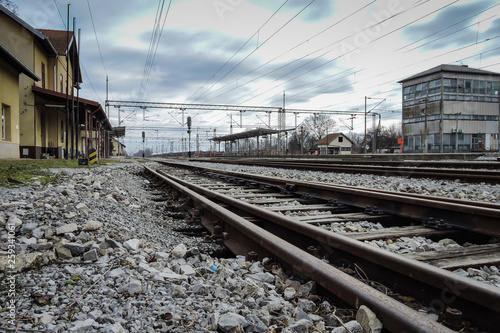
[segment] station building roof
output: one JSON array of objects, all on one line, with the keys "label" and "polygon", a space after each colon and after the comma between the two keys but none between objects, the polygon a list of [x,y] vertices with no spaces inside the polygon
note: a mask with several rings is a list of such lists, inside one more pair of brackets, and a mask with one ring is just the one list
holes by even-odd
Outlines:
[{"label": "station building roof", "polygon": [[222,136],[212,138],[213,141],[232,141],[236,140],[262,136],[274,134],[281,132],[278,130],[266,129],[262,128],[258,128],[258,129],[251,130],[239,133]]}]

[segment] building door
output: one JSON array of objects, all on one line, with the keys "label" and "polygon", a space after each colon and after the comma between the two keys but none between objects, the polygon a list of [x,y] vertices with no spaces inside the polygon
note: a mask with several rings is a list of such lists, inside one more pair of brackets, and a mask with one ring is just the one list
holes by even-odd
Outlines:
[{"label": "building door", "polygon": [[473,134],[472,137],[472,150],[483,150],[484,148],[484,134],[480,134]]}]

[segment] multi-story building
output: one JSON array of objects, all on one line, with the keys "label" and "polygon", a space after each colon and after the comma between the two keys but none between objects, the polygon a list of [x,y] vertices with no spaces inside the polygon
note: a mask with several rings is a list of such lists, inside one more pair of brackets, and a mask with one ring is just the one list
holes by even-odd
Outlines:
[{"label": "multi-story building", "polygon": [[[0,5],[0,43],[7,52],[27,68],[34,75],[20,74],[18,80],[18,103],[9,109],[9,118],[5,118],[15,130],[11,130],[9,153],[2,149],[0,153],[0,158],[8,157],[35,158],[51,157],[62,158],[82,156],[89,147],[97,149],[100,157],[109,156],[109,133],[112,128],[101,106],[97,102],[76,98],[74,91],[82,83],[76,41],[73,32],[53,30],[37,30],[4,7]],[[3,87],[6,65],[1,63],[0,79]],[[19,151],[13,155],[13,145]]]},{"label": "multi-story building", "polygon": [[440,65],[400,81],[403,91],[403,112],[402,116],[404,143],[403,152],[431,152],[444,153],[448,152],[495,151],[499,150],[499,91],[500,73],[493,72],[456,65]]}]

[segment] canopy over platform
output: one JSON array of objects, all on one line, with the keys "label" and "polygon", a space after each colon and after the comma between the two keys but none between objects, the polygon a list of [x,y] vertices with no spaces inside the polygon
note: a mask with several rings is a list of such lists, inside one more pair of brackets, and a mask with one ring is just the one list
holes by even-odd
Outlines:
[{"label": "canopy over platform", "polygon": [[257,129],[251,130],[235,134],[233,134],[222,136],[212,138],[212,140],[217,142],[226,141],[232,141],[240,139],[244,139],[248,138],[257,137],[274,134],[281,132],[279,130],[275,130],[259,128]]}]

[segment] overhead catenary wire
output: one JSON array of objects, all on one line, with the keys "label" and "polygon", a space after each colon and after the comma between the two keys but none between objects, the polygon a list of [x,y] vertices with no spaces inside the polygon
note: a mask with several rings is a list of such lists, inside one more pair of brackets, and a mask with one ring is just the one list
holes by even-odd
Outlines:
[{"label": "overhead catenary wire", "polygon": [[160,0],[158,8],[152,35],[149,47],[148,53],[141,83],[139,93],[139,99],[142,99],[147,89],[147,87],[154,62],[163,31],[165,26],[170,9],[172,0],[170,0],[165,14],[163,17],[163,23],[162,23],[162,18],[165,0]]},{"label": "overhead catenary wire", "polygon": [[[305,73],[300,74],[289,80],[285,82],[288,82],[294,80],[306,74],[316,70],[325,66],[337,60],[342,57],[344,57],[349,54],[361,49],[399,30],[400,30],[409,25],[435,13],[461,0],[455,0],[450,3],[443,6],[414,20],[403,25],[396,29],[392,30],[387,33],[375,38],[364,44],[355,48],[353,48],[344,53],[317,66],[304,72]],[[284,84],[283,82],[274,87],[267,90],[267,92],[272,90]],[[255,98],[256,96],[248,99],[241,103],[245,103]]]},{"label": "overhead catenary wire", "polygon": [[[434,32],[408,44],[399,48],[395,50],[395,52],[401,50],[419,42],[437,34],[466,21],[470,19],[491,9],[500,5],[500,3],[499,3],[480,11],[461,20],[457,22]],[[424,45],[419,45],[422,46]]]},{"label": "overhead catenary wire", "polygon": [[289,0],[285,0],[285,2],[266,20],[257,30],[251,37],[249,37],[245,43],[221,66],[219,68],[207,81],[190,96],[187,100],[189,100],[198,93],[199,89],[200,90],[211,80],[231,61],[249,42],[254,39],[255,36],[259,34],[260,30],[262,30],[269,22],[283,7]]},{"label": "overhead catenary wire", "polygon": [[[214,93],[232,84],[233,82],[238,81],[260,69],[305,44],[347,19],[363,10],[376,1],[373,1],[361,7],[356,9],[346,16],[340,20],[331,25],[319,32],[315,34],[298,44],[261,65],[254,69],[246,73],[235,80],[232,81],[213,91],[207,95]],[[321,51],[326,48],[321,48],[321,49],[308,53],[301,57],[283,65],[279,66],[279,67],[250,80],[245,83],[246,84],[253,82],[260,78],[264,77],[271,74],[276,71],[280,70],[297,62],[304,58]],[[209,99],[208,101],[218,98],[232,91],[237,88],[234,88]],[[332,45],[336,43],[331,43],[327,47]]]},{"label": "overhead catenary wire", "polygon": [[[311,85],[310,91],[314,91],[315,88],[320,88],[324,83],[325,78],[321,78],[323,79],[317,80],[322,83],[320,85],[317,81],[316,86],[313,85],[316,83],[308,83],[306,84]],[[394,76],[394,74],[396,74],[398,70],[396,69],[391,71],[385,72],[379,75],[387,75]],[[484,66],[482,67],[478,67],[481,68],[492,67],[497,65],[499,64],[492,64],[490,65]],[[378,83],[373,87],[383,85],[384,83]],[[443,53],[439,55],[446,55],[450,53],[448,53]],[[394,89],[394,91],[399,90],[400,88],[398,89]],[[485,39],[484,43],[488,42]],[[394,83],[394,80],[391,80],[392,83]],[[481,53],[485,54],[487,51]],[[358,81],[361,82],[365,82],[363,81]],[[456,50],[460,50],[460,47],[459,49]],[[324,81],[319,81],[322,80]],[[297,87],[292,87],[295,88]],[[384,88],[386,87],[381,87]],[[288,93],[288,88],[287,91]],[[464,21],[463,19],[462,21]],[[478,44],[480,44],[479,42]],[[411,65],[413,65],[412,63]],[[287,74],[289,74],[288,72]],[[358,83],[357,81],[356,83]],[[286,74],[285,75],[286,77]],[[241,88],[241,85],[240,86]],[[303,95],[303,92],[302,93]],[[288,95],[287,96],[288,98]]]},{"label": "overhead catenary wire", "polygon": [[[421,16],[420,18],[403,26],[390,32],[387,34],[378,38],[379,39],[404,27],[422,18]],[[454,2],[453,2],[442,7],[426,15],[422,17],[424,17],[443,9],[456,2],[455,0]],[[254,98],[258,96],[263,94],[262,92],[261,94],[251,97],[253,98],[248,99],[241,103],[245,103]],[[476,44],[485,42],[495,38],[498,38],[496,37],[492,38],[490,38],[480,42],[475,43],[474,45]],[[328,108],[333,106],[335,105],[327,105],[329,106],[321,107],[321,109],[326,108]],[[266,92],[276,89],[276,86],[272,88],[267,90]],[[309,72],[315,69],[317,69],[317,67],[311,70],[307,71]],[[405,67],[407,67],[414,65],[413,64],[410,65]],[[452,52],[451,50],[450,52],[444,54],[446,54]],[[391,82],[395,81],[393,80],[389,81]],[[472,46],[473,45],[469,45],[468,47]],[[347,85],[343,87],[350,86],[348,85]],[[279,84],[278,86],[281,85],[283,84]],[[394,71],[392,72],[396,72],[398,71]],[[372,42],[375,41],[374,39]],[[453,52],[456,51],[455,49]],[[294,79],[297,78],[296,76]],[[287,82],[290,81],[289,79]],[[328,61],[331,62],[331,61],[332,60]],[[332,92],[331,90],[330,94]],[[388,82],[384,83],[385,84]],[[337,105],[339,104],[334,104]]]},{"label": "overhead catenary wire", "polygon": [[[342,41],[354,36],[360,32],[355,32],[334,42],[320,48],[314,51],[309,53],[302,57],[294,60],[288,64],[282,66],[279,68],[283,68],[298,61],[299,60],[316,53],[321,52],[328,48],[336,45]],[[384,19],[370,25],[366,27],[361,32],[365,31],[374,27],[382,24],[388,20],[395,17],[400,15],[417,7],[429,1],[429,0],[423,1],[425,2],[420,2],[409,8],[403,11],[394,14]],[[357,10],[352,12],[341,20],[342,21],[352,16],[368,6],[373,3],[372,1],[370,4],[366,5],[361,8]],[[312,63],[314,61],[323,57],[334,49],[323,53],[309,61],[308,63]],[[327,62],[308,71],[307,73],[324,66],[339,58],[340,57],[336,57],[336,58]],[[348,52],[343,54],[344,56],[349,53],[351,53],[363,47],[363,46],[353,49]],[[276,70],[272,70],[272,71],[262,75],[259,78],[270,74]],[[335,25],[335,24],[319,32],[322,33]],[[295,71],[295,69],[284,75],[285,76]],[[306,73],[295,77],[294,79],[300,77]],[[240,85],[240,87],[245,85],[251,81]],[[215,98],[219,97],[224,94],[224,93],[214,97]],[[242,102],[244,103],[254,98],[252,98]],[[279,57],[288,52],[288,51],[278,56]],[[319,33],[314,35],[315,38]],[[241,78],[235,79],[240,81]],[[269,65],[269,62],[265,63]],[[290,51],[296,47],[289,50]],[[273,59],[274,61],[277,57]],[[226,86],[230,84],[229,82]],[[245,96],[249,94],[248,92]],[[220,88],[216,90],[220,90]],[[277,85],[280,86],[281,84]]]},{"label": "overhead catenary wire", "polygon": [[93,29],[100,57],[101,61],[104,71],[106,74],[107,77],[108,75],[107,70],[105,65],[98,37],[94,21],[92,11],[89,0],[87,0],[87,3],[90,16]]},{"label": "overhead catenary wire", "polygon": [[[314,2],[316,0],[313,0],[310,2],[296,14],[274,32],[266,39],[256,48],[253,50],[246,56],[236,64],[227,72],[220,78],[215,82],[212,84],[210,88],[214,86],[218,83],[233,71],[260,48],[270,40],[279,32],[298,16]],[[206,94],[205,93],[201,95],[195,100],[195,101],[204,96]]]}]

